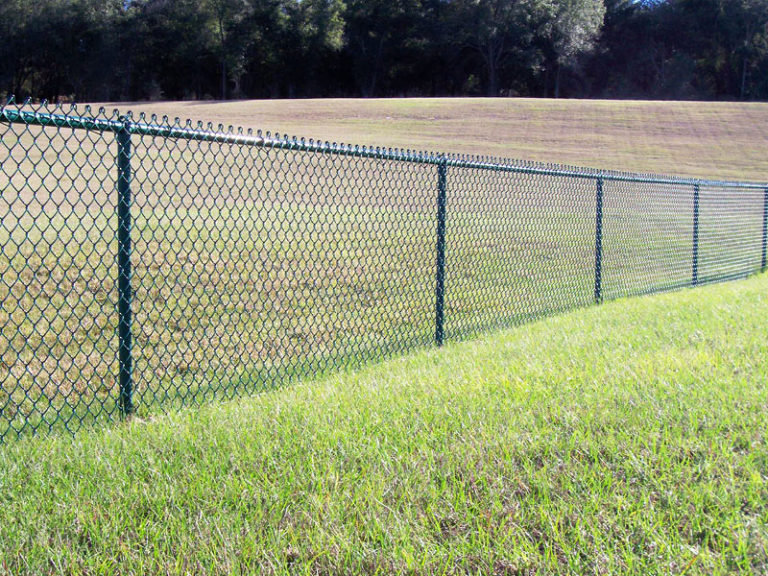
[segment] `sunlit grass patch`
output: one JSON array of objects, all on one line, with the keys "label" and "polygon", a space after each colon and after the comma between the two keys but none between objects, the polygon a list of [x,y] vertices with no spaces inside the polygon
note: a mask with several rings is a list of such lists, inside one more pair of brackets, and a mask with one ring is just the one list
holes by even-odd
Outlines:
[{"label": "sunlit grass patch", "polygon": [[764,429],[768,411],[768,327],[768,275],[745,281],[617,302],[555,317],[476,340],[423,351],[354,371],[345,371],[274,392],[69,436],[27,439],[5,445],[0,453],[0,548],[4,553],[0,569],[10,573],[359,573],[619,573],[752,574],[768,568],[768,443]]}]

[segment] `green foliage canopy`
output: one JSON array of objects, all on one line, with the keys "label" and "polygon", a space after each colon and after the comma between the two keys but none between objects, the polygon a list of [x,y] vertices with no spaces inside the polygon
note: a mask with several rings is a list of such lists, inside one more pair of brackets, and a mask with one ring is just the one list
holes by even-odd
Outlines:
[{"label": "green foliage canopy", "polygon": [[0,92],[57,99],[104,100],[159,98],[201,98],[444,95],[500,95],[738,99],[768,99],[768,0],[115,0],[5,0],[0,6]]}]

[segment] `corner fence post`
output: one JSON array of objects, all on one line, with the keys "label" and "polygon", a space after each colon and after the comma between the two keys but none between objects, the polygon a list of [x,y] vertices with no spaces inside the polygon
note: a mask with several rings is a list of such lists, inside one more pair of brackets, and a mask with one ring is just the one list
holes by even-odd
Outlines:
[{"label": "corner fence post", "polygon": [[603,249],[602,245],[603,235],[603,186],[604,182],[602,177],[598,177],[596,184],[596,225],[595,248],[595,275],[594,294],[595,302],[599,305],[602,301],[602,255]]},{"label": "corner fence post", "polygon": [[699,204],[700,188],[699,184],[694,184],[694,208],[693,231],[693,243],[692,266],[692,285],[697,286],[699,281],[698,272],[699,248]]},{"label": "corner fence post", "polygon": [[763,217],[762,240],[761,272],[765,272],[767,267],[768,229],[768,186],[764,191]]},{"label": "corner fence post", "polygon": [[444,156],[438,163],[438,175],[436,251],[435,326],[435,341],[438,346],[442,346],[444,338],[444,304],[445,282],[445,232],[446,210],[446,190],[447,160]]},{"label": "corner fence post", "polygon": [[117,166],[118,170],[117,181],[117,207],[118,273],[118,305],[119,373],[119,409],[124,416],[134,412],[133,402],[131,310],[131,205],[131,124],[125,119],[123,125],[117,132]]}]

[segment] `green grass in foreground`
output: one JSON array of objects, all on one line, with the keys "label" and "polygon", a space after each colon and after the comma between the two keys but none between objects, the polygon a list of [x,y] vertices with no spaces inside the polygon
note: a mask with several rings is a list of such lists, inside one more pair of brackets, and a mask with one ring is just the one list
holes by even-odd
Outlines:
[{"label": "green grass in foreground", "polygon": [[740,282],[618,302],[553,318],[476,341],[423,352],[352,372],[243,400],[79,434],[27,439],[0,447],[0,574],[296,573],[649,574],[764,573],[768,568],[768,389],[768,275]]}]

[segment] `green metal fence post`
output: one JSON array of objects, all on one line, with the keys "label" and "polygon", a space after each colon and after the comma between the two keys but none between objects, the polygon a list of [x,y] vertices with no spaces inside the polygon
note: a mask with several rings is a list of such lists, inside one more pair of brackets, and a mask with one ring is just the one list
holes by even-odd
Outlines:
[{"label": "green metal fence post", "polygon": [[131,198],[131,123],[125,120],[123,126],[117,132],[117,166],[118,170],[117,183],[117,198],[118,280],[118,316],[119,362],[119,407],[122,414],[127,415],[134,411],[133,400],[132,361],[131,304]]},{"label": "green metal fence post", "polygon": [[762,248],[761,271],[765,272],[767,267],[768,231],[768,188],[766,188],[764,192],[763,220],[762,239]]},{"label": "green metal fence post", "polygon": [[700,187],[698,183],[694,185],[694,209],[693,232],[693,244],[692,267],[692,285],[697,286],[699,281],[698,274],[699,246],[699,205]]},{"label": "green metal fence post", "polygon": [[602,302],[602,265],[603,249],[602,245],[603,235],[603,188],[604,182],[602,177],[598,177],[596,185],[596,209],[595,264],[595,275],[594,294],[595,302],[598,304]]},{"label": "green metal fence post", "polygon": [[436,285],[435,316],[435,341],[438,346],[443,345],[444,335],[444,325],[445,261],[445,236],[446,200],[447,160],[443,157],[438,165],[437,223],[436,264]]}]

